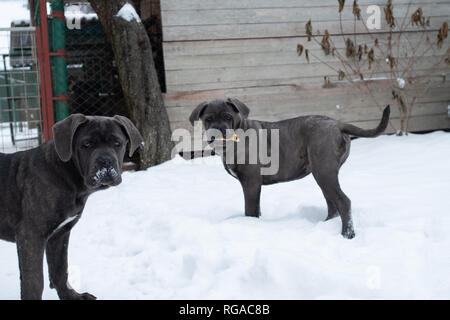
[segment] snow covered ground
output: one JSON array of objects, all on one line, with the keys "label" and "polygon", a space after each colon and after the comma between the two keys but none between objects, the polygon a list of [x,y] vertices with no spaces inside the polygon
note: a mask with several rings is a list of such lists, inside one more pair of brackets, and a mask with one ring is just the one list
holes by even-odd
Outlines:
[{"label": "snow covered ground", "polygon": [[[243,197],[239,183],[226,173],[216,157],[186,161],[179,158],[143,172],[124,172],[123,183],[118,187],[96,193],[88,201],[83,217],[73,230],[69,253],[70,277],[74,287],[82,291],[88,291],[104,299],[211,299],[215,298],[332,299],[382,299],[450,298],[450,133],[437,132],[429,134],[404,137],[384,136],[374,139],[360,139],[353,141],[350,156],[340,173],[341,186],[351,199],[357,236],[351,241],[340,236],[340,218],[323,223],[327,213],[326,204],[320,190],[311,176],[298,181],[263,187],[262,196],[262,219],[243,217]],[[19,277],[15,245],[0,240],[0,299],[19,299]],[[44,298],[57,298],[55,290],[49,289],[46,275]]]}]

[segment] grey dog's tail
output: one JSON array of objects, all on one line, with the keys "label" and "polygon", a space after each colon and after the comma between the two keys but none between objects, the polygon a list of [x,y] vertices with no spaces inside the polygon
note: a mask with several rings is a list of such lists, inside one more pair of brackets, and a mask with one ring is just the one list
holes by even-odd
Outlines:
[{"label": "grey dog's tail", "polygon": [[350,124],[342,123],[340,125],[341,132],[352,135],[359,137],[375,137],[382,133],[386,128],[388,124],[390,112],[390,107],[391,106],[387,105],[383,112],[382,118],[379,124],[376,128],[366,130]]}]

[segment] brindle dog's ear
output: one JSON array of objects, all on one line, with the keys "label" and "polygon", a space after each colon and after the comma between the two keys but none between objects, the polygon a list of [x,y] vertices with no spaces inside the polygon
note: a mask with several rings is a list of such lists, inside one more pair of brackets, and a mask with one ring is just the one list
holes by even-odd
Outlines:
[{"label": "brindle dog's ear", "polygon": [[244,119],[248,117],[250,111],[248,107],[242,102],[236,98],[229,98],[226,100],[227,104],[231,105],[235,110],[235,111],[239,113]]},{"label": "brindle dog's ear", "polygon": [[144,142],[142,137],[138,130],[132,122],[131,120],[126,117],[117,115],[115,117],[114,115],[114,120],[119,123],[119,124],[125,131],[128,137],[129,143],[130,141],[129,150],[129,157],[131,157],[138,148],[143,145]]},{"label": "brindle dog's ear", "polygon": [[200,118],[204,110],[207,107],[208,103],[209,102],[203,102],[197,106],[192,112],[189,118],[189,122],[190,121],[192,125],[194,125],[194,121],[198,121]]},{"label": "brindle dog's ear", "polygon": [[64,162],[66,162],[70,160],[72,156],[72,152],[73,138],[78,127],[89,120],[82,114],[74,114],[69,116],[69,117],[54,124],[53,129],[54,142],[56,151],[60,159]]}]

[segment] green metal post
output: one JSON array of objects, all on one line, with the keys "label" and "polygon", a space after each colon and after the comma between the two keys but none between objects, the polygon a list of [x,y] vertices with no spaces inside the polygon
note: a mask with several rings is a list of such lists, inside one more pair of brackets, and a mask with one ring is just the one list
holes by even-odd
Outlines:
[{"label": "green metal post", "polygon": [[64,16],[64,5],[63,0],[53,0],[51,4],[51,12],[53,16],[52,25],[52,44],[54,55],[54,88],[56,121],[59,121],[69,116],[69,110],[67,100],[68,87],[67,78],[66,47],[66,39],[65,35],[66,24]]}]

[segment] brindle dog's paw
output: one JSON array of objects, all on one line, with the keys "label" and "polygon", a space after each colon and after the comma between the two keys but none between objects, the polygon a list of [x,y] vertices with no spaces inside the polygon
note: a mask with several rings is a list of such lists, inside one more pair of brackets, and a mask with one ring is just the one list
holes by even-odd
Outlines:
[{"label": "brindle dog's paw", "polygon": [[353,228],[347,228],[347,229],[342,231],[342,236],[347,239],[353,239],[355,236],[355,232]]},{"label": "brindle dog's paw", "polygon": [[93,295],[86,292],[87,293],[80,294],[80,300],[98,300],[96,299],[98,298]]},{"label": "brindle dog's paw", "polygon": [[79,293],[74,290],[69,290],[59,295],[60,299],[65,300],[96,300],[97,298],[93,295],[89,293]]}]

